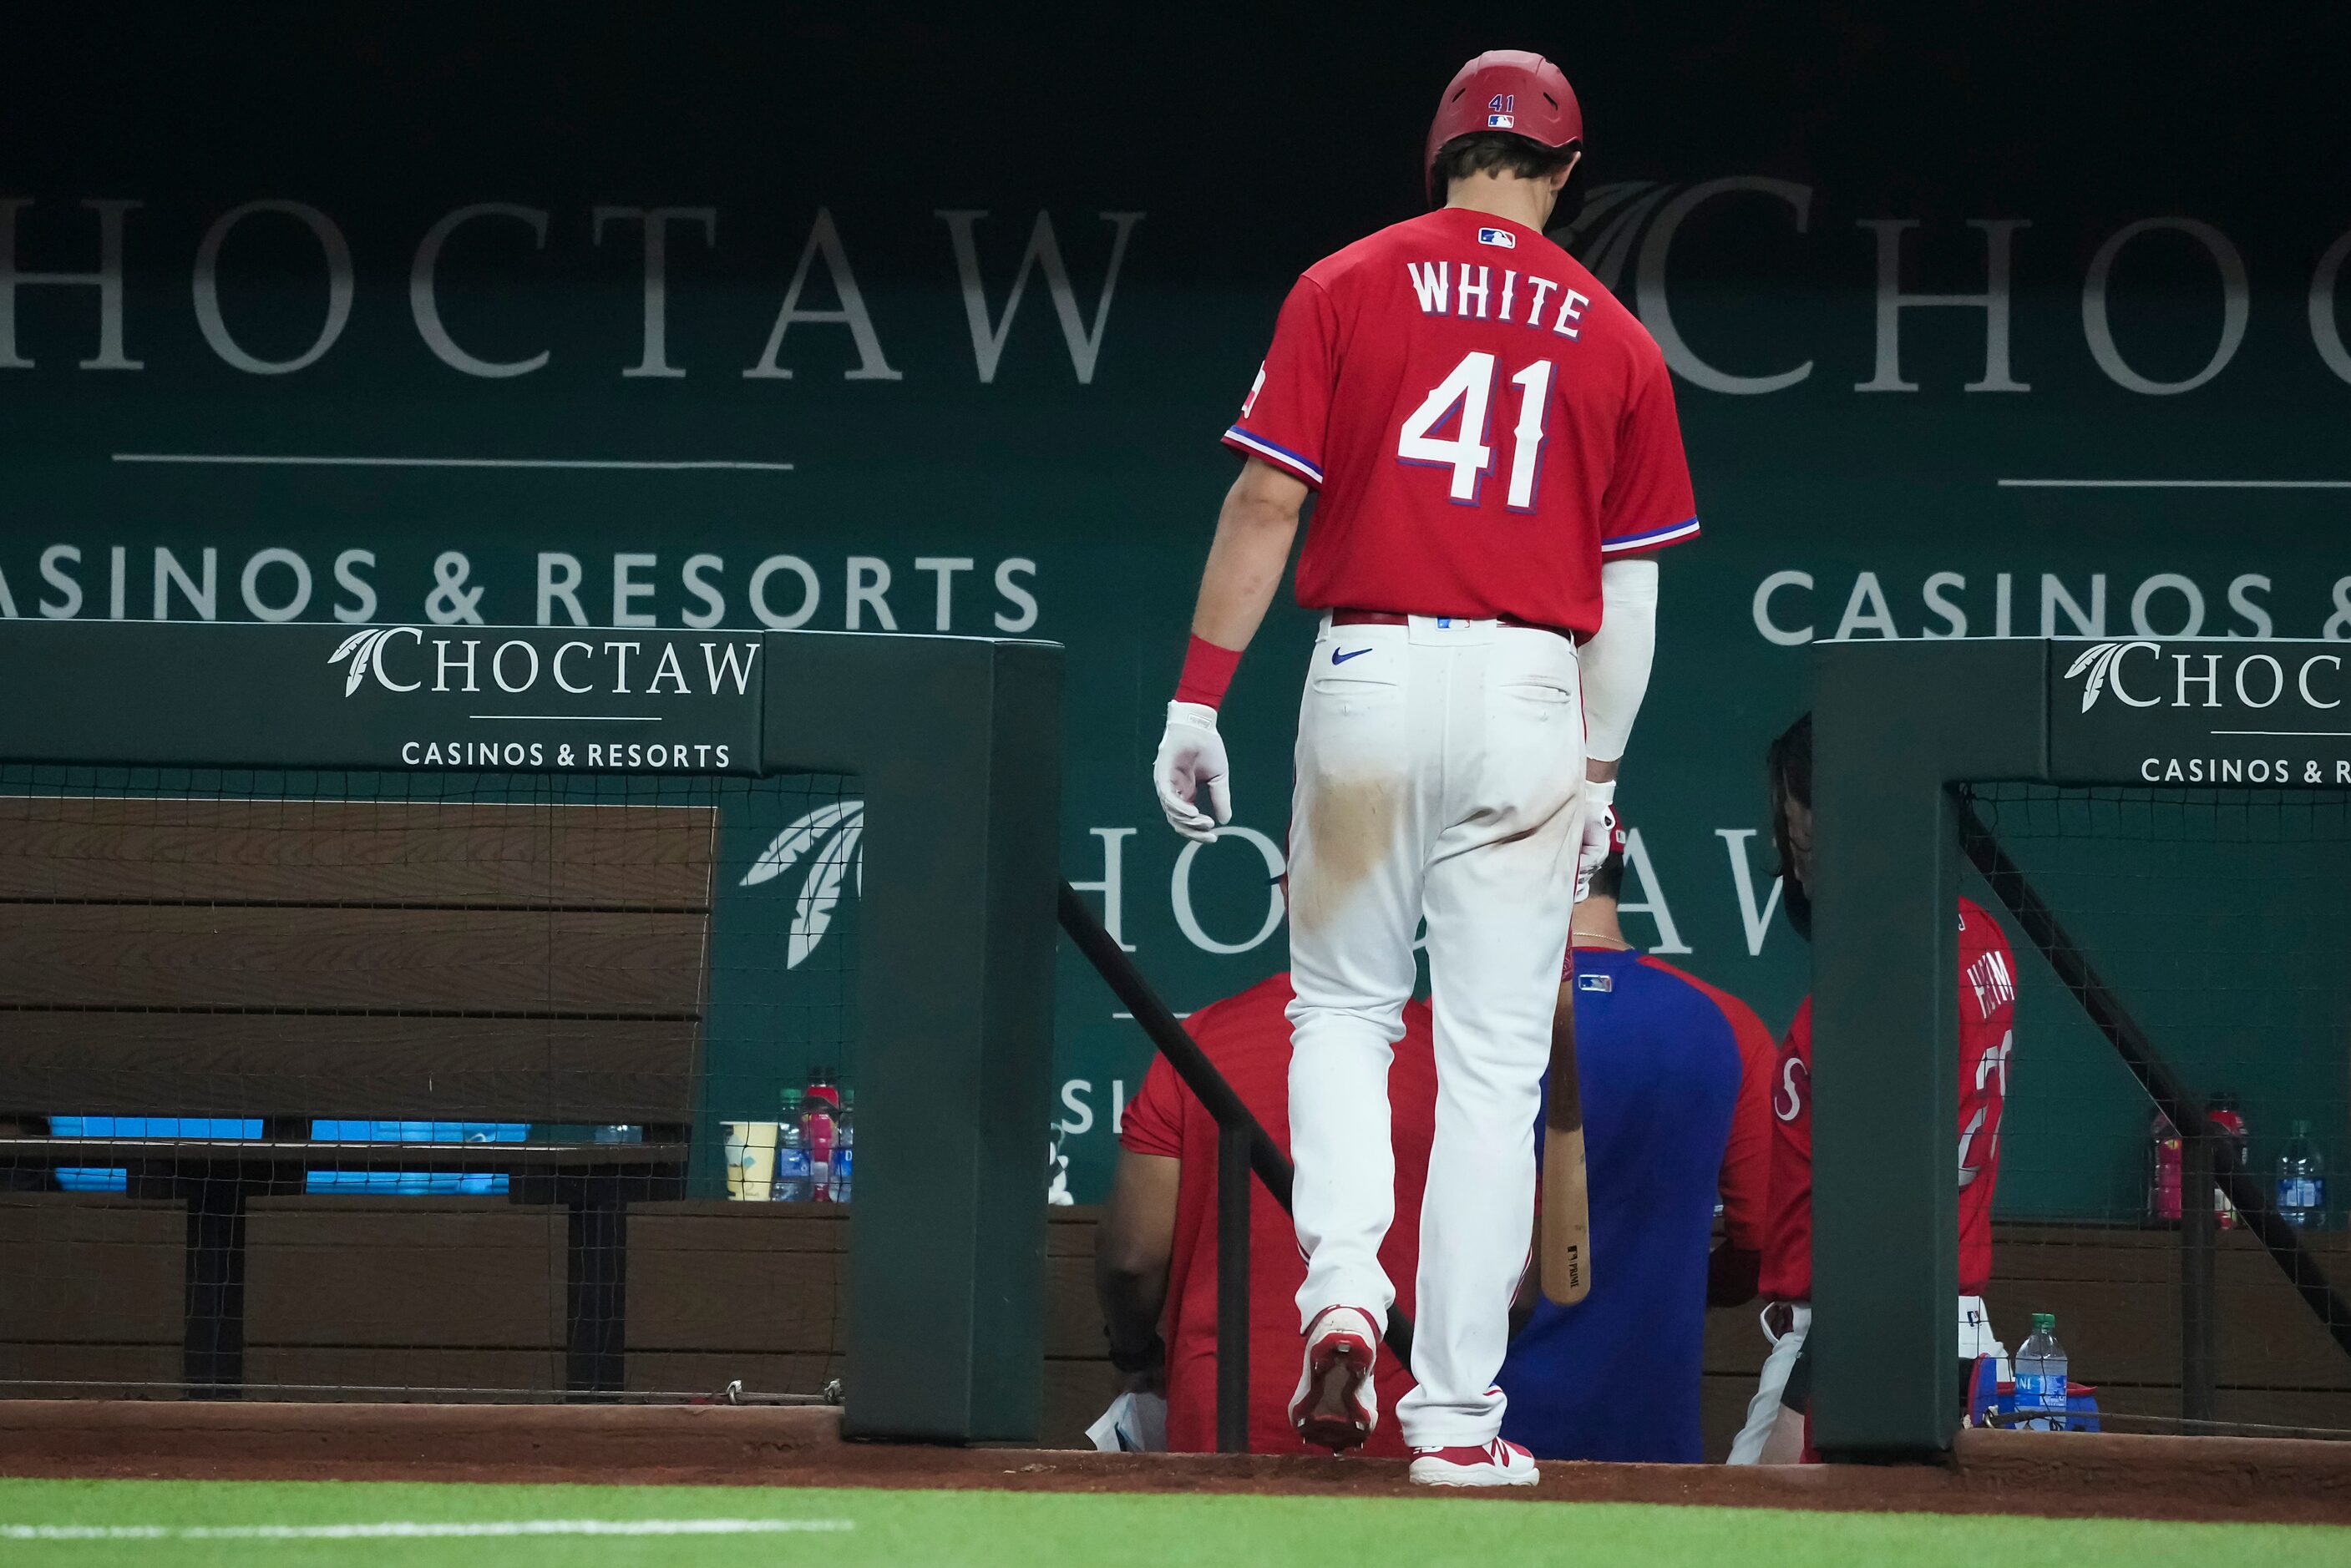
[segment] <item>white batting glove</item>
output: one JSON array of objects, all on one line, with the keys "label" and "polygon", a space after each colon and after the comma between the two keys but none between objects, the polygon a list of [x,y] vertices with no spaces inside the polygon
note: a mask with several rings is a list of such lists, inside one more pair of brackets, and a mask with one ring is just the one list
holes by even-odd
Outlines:
[{"label": "white batting glove", "polygon": [[1584,812],[1575,885],[1575,900],[1580,903],[1589,897],[1593,878],[1611,853],[1617,820],[1613,805],[1616,781],[1587,781],[1584,786]]},{"label": "white batting glove", "polygon": [[1216,727],[1217,710],[1203,704],[1172,701],[1168,705],[1166,727],[1154,763],[1155,791],[1171,825],[1182,836],[1201,843],[1212,839],[1216,826],[1231,820],[1229,766],[1224,743]]}]

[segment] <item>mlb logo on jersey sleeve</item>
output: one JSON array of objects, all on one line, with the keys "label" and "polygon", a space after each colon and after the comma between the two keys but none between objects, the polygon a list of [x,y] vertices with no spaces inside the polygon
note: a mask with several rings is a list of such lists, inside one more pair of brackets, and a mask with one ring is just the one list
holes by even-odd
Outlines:
[{"label": "mlb logo on jersey sleeve", "polygon": [[1577,976],[1577,990],[1583,992],[1613,993],[1613,976],[1606,973],[1582,973]]},{"label": "mlb logo on jersey sleeve", "polygon": [[1507,230],[1494,227],[1482,227],[1478,231],[1477,239],[1481,244],[1514,249],[1516,245],[1515,236]]}]

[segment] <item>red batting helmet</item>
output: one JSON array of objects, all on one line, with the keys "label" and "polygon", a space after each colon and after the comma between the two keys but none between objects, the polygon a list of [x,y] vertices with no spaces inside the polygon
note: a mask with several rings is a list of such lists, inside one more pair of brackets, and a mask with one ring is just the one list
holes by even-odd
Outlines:
[{"label": "red batting helmet", "polygon": [[1575,93],[1562,71],[1542,56],[1524,50],[1494,50],[1480,54],[1461,67],[1445,91],[1428,133],[1424,161],[1431,201],[1441,201],[1444,193],[1434,188],[1437,155],[1446,143],[1460,136],[1493,130],[1516,134],[1554,151],[1583,141],[1583,121]]}]

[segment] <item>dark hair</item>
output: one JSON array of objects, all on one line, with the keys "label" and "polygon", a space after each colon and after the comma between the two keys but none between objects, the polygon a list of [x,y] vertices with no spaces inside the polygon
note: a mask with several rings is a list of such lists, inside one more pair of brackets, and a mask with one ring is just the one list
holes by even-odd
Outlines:
[{"label": "dark hair", "polygon": [[1556,151],[1509,131],[1477,131],[1454,138],[1440,148],[1436,160],[1432,183],[1435,194],[1441,202],[1451,181],[1479,173],[1507,174],[1528,180],[1544,178],[1564,166],[1582,144],[1574,141]]},{"label": "dark hair", "polygon": [[1768,745],[1765,760],[1771,810],[1771,829],[1779,861],[1778,873],[1782,881],[1782,900],[1790,923],[1801,935],[1809,938],[1812,910],[1808,891],[1792,876],[1793,864],[1786,823],[1786,804],[1792,799],[1809,809],[1813,803],[1813,719],[1807,711]]},{"label": "dark hair", "polygon": [[1617,900],[1621,895],[1625,870],[1625,862],[1623,851],[1614,851],[1593,873],[1587,896]]}]

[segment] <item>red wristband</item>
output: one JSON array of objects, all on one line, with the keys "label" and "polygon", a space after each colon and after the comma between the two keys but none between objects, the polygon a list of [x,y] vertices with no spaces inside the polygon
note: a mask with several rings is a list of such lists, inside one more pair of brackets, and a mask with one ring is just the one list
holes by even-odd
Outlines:
[{"label": "red wristband", "polygon": [[1215,708],[1219,705],[1232,679],[1241,654],[1238,650],[1226,649],[1193,635],[1189,639],[1186,659],[1175,700]]}]

